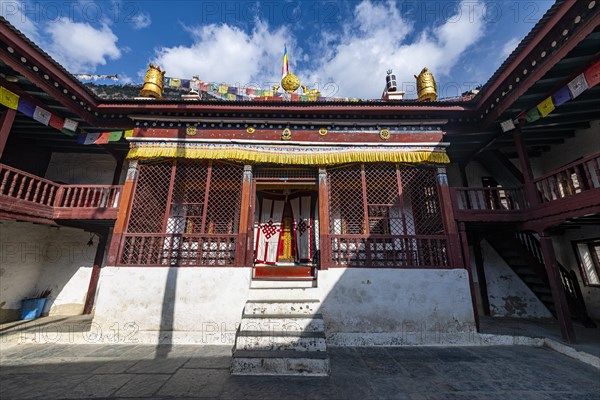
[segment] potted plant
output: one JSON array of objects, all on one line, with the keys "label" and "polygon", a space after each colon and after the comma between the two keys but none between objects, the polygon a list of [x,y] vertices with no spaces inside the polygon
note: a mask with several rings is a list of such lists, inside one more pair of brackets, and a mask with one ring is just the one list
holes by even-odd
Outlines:
[{"label": "potted plant", "polygon": [[46,301],[48,297],[51,293],[51,289],[46,289],[37,293],[32,296],[21,301],[22,305],[21,310],[21,320],[30,320],[34,319],[39,318],[44,308]]}]

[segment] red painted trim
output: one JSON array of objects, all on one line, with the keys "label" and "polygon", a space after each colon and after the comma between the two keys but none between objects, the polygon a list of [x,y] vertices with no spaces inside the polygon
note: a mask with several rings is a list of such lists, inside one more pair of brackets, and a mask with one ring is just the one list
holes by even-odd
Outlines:
[{"label": "red painted trim", "polygon": [[254,277],[283,277],[287,278],[292,277],[313,277],[313,267],[295,266],[285,266],[263,267],[259,266],[254,268]]},{"label": "red painted trim", "polygon": [[9,136],[16,114],[16,110],[6,108],[2,113],[0,117],[0,158],[2,155]]}]

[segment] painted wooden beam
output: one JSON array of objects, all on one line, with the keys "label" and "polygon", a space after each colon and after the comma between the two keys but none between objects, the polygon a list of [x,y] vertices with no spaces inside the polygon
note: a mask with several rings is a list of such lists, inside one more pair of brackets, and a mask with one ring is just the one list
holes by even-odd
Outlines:
[{"label": "painted wooden beam", "polygon": [[0,116],[0,158],[2,155],[5,147],[16,115],[16,110],[6,108]]}]

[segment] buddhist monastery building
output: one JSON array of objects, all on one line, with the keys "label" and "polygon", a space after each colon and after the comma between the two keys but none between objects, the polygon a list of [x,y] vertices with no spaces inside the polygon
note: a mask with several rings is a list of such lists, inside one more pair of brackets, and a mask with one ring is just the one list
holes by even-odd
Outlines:
[{"label": "buddhist monastery building", "polygon": [[557,1],[479,91],[451,99],[437,98],[434,70],[414,71],[419,98],[409,100],[396,86],[394,71],[381,71],[382,98],[371,100],[322,97],[317,89],[302,86],[302,78],[287,70],[279,88],[242,88],[171,76],[158,65],[150,65],[143,87],[84,85],[4,19],[0,19],[0,252],[0,323],[20,319],[21,300],[50,288],[42,316],[93,315],[91,330],[107,341],[230,344],[235,354],[234,373],[258,373],[268,357],[260,350],[303,350],[315,374],[327,373],[326,345],[400,345],[483,344],[480,318],[553,318],[565,342],[577,342],[573,324],[595,329],[600,314],[600,6],[593,1]]}]

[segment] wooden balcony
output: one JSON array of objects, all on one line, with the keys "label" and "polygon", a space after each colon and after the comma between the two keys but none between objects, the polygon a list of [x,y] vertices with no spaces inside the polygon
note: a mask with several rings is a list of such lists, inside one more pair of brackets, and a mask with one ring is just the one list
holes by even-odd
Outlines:
[{"label": "wooden balcony", "polygon": [[107,220],[116,219],[122,186],[100,185],[74,185],[60,184],[5,165],[0,164],[0,211],[4,215],[19,215],[51,220],[69,219],[76,220]]},{"label": "wooden balcony", "polygon": [[524,222],[545,219],[547,223],[557,223],[563,220],[600,212],[600,154],[595,154],[572,163],[534,180],[538,197],[531,205],[527,200],[522,187],[510,188],[473,188],[459,187],[451,188],[451,195],[456,219],[465,222]]}]

